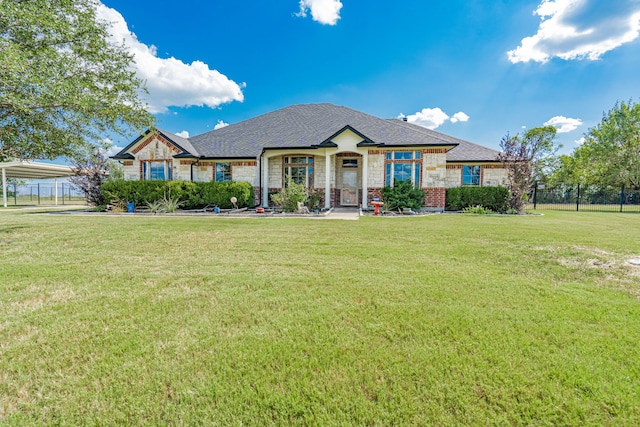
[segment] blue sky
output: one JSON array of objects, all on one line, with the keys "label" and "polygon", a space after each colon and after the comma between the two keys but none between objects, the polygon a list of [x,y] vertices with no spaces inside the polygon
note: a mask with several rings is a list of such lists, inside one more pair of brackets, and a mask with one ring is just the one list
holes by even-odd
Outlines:
[{"label": "blue sky", "polygon": [[[98,15],[111,23],[113,39],[124,43],[135,56],[137,74],[147,82],[149,110],[155,114],[160,129],[191,136],[293,104],[328,102],[349,107],[386,119],[406,115],[410,121],[450,135],[495,148],[507,132],[513,134],[548,123],[556,126],[563,153],[571,153],[584,133],[602,120],[602,114],[620,100],[638,100],[640,85],[640,0],[453,0],[442,1],[408,0],[397,2],[374,0],[214,0],[157,1],[103,0]],[[123,147],[138,135],[112,140],[115,147]]]}]

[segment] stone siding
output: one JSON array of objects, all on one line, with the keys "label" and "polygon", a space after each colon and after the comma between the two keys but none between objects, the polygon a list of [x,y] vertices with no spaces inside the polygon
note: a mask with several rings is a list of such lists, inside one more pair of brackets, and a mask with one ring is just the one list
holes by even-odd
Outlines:
[{"label": "stone siding", "polygon": [[497,166],[482,166],[483,176],[482,178],[483,186],[507,186],[507,173],[506,169],[501,166],[503,165]]},{"label": "stone siding", "polygon": [[232,180],[238,182],[247,182],[255,186],[259,185],[258,171],[259,169],[256,162],[231,162]]},{"label": "stone siding", "polygon": [[282,158],[283,157],[279,156],[268,158],[268,178],[269,192],[272,192],[271,188],[281,188],[283,185],[283,169]]},{"label": "stone siding", "polygon": [[448,165],[446,171],[446,177],[445,184],[446,188],[460,187],[462,179],[462,171],[461,167],[457,168],[451,168],[452,165]]},{"label": "stone siding", "polygon": [[[383,151],[375,150],[370,150],[368,154],[368,166],[367,170],[368,178],[368,187],[373,189],[380,188],[384,187],[385,183],[385,155]],[[368,200],[371,201],[372,199]]]},{"label": "stone siding", "polygon": [[422,184],[423,188],[445,187],[446,179],[446,152],[428,152],[431,150],[423,150],[422,158],[423,156]]}]

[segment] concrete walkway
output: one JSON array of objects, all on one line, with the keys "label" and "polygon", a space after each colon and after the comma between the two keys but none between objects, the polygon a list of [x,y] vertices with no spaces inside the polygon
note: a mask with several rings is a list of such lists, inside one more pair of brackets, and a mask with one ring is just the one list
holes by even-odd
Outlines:
[{"label": "concrete walkway", "polygon": [[352,220],[358,220],[360,216],[360,210],[357,208],[334,208],[329,214],[324,217],[324,219]]}]

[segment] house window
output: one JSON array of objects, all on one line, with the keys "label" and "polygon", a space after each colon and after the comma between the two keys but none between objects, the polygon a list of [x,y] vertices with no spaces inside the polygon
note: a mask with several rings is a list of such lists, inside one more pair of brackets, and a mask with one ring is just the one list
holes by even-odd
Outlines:
[{"label": "house window", "polygon": [[230,163],[226,162],[227,163],[215,163],[215,182],[222,182],[231,181],[231,168]]},{"label": "house window", "polygon": [[478,165],[472,166],[464,165],[462,169],[462,185],[480,185],[481,179],[481,167]]},{"label": "house window", "polygon": [[284,157],[284,170],[285,184],[290,178],[295,183],[304,185],[306,187],[313,187],[314,182],[313,177],[313,157],[301,156],[292,156],[290,157]]},{"label": "house window", "polygon": [[145,161],[141,164],[143,165],[142,180],[173,180],[172,171],[172,161]]},{"label": "house window", "polygon": [[395,151],[395,152],[386,152],[385,173],[385,185],[392,187],[395,180],[400,181],[411,181],[415,187],[420,187],[420,173],[422,165],[420,151]]}]

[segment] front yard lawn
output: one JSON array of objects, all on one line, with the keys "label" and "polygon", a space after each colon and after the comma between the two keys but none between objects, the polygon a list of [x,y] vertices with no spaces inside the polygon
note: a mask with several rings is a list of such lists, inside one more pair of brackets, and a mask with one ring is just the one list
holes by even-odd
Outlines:
[{"label": "front yard lawn", "polygon": [[0,425],[343,425],[640,425],[640,270],[624,262],[640,254],[640,215],[550,212],[541,217],[442,215],[398,219],[364,217],[357,221],[266,220],[193,217],[100,216],[43,215],[0,210]]}]

